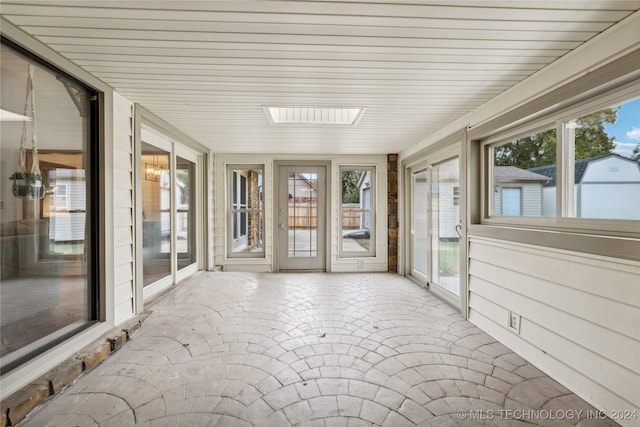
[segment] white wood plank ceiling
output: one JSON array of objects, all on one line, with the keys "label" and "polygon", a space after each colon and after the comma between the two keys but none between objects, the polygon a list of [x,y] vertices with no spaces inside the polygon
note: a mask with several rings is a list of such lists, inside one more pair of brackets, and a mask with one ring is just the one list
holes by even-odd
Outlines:
[{"label": "white wood plank ceiling", "polygon": [[[436,131],[529,76],[640,8],[640,1],[569,0],[509,1],[454,0],[397,2],[376,0],[326,1],[56,1],[1,0],[0,11],[6,19],[112,86],[118,93],[143,106],[217,152],[312,154],[396,153]],[[357,126],[270,125],[262,106],[267,106],[364,106],[368,108]]]}]

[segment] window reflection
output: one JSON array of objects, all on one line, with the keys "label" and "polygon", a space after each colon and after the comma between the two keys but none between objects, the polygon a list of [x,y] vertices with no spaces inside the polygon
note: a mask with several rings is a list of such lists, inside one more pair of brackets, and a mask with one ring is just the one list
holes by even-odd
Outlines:
[{"label": "window reflection", "polygon": [[177,208],[176,225],[176,247],[178,255],[178,269],[181,269],[196,262],[195,237],[195,210],[192,205],[195,200],[195,163],[184,159],[180,157],[176,157],[176,204]]},{"label": "window reflection", "polygon": [[[88,222],[92,189],[90,161],[91,92],[74,81],[41,66],[4,44],[1,48],[1,110],[24,115],[20,121],[1,121],[0,188],[0,283],[1,365],[3,373],[91,323],[96,318],[94,285],[91,280],[91,222]],[[18,172],[24,174],[39,169],[42,189],[38,191],[14,191],[14,181],[7,179]],[[30,68],[32,72],[33,97],[29,100],[28,93]],[[30,185],[30,180],[23,174],[25,187]],[[33,125],[33,110],[37,118],[37,128]],[[30,105],[26,109],[25,98]]]},{"label": "window reflection", "polygon": [[171,274],[171,264],[170,260],[171,248],[171,187],[169,157],[169,153],[143,141],[141,163],[144,167],[144,175],[142,181],[143,237],[143,285],[147,286]]}]

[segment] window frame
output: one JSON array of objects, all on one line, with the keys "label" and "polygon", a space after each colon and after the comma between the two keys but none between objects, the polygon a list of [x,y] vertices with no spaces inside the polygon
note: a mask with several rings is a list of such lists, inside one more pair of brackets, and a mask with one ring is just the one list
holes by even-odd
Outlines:
[{"label": "window frame", "polygon": [[[376,178],[377,166],[369,164],[344,164],[338,166],[338,197],[339,201],[338,206],[338,250],[339,258],[367,258],[376,256],[376,248],[377,244],[376,233],[376,199],[377,183]],[[343,206],[342,193],[342,173],[350,171],[368,171],[370,175],[370,184],[369,188],[370,194],[370,205],[369,209],[363,209],[361,208],[356,210],[360,215],[369,213],[371,222],[369,233],[369,250],[365,251],[347,251],[343,250],[342,239],[343,230],[342,219]]]},{"label": "window frame", "polygon": [[[640,80],[635,80],[605,94],[583,101],[574,103],[556,111],[542,116],[498,134],[479,140],[481,149],[480,170],[482,186],[480,224],[489,225],[576,232],[586,232],[590,234],[629,237],[638,237],[640,229],[639,221],[635,220],[580,218],[569,216],[573,205],[573,190],[574,180],[573,173],[574,151],[568,147],[564,124],[566,122],[614,105],[640,98]],[[552,217],[522,217],[493,215],[492,190],[495,184],[493,177],[493,149],[518,138],[551,129],[556,128],[556,215]]]},{"label": "window frame", "polygon": [[[227,182],[226,189],[227,208],[226,255],[227,258],[265,258],[266,254],[265,211],[264,195],[265,187],[264,183],[265,177],[265,164],[227,164],[225,177]],[[260,251],[238,252],[234,250],[235,242],[244,237],[249,235],[249,218],[251,213],[258,213],[260,220],[259,226],[262,231],[262,246]],[[249,207],[249,196],[248,191],[249,187],[248,176],[239,172],[246,170],[259,171],[262,177],[262,193],[258,193],[259,203],[259,208],[253,208]],[[243,199],[242,193],[243,186],[247,193]],[[239,223],[234,222],[234,217],[239,219]],[[244,226],[245,235],[241,235]],[[244,186],[242,181],[244,177]]]}]

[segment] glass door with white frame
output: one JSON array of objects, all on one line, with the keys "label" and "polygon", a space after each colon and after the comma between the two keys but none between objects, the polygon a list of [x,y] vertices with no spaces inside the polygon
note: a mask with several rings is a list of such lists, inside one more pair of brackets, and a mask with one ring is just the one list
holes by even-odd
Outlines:
[{"label": "glass door with white frame", "polygon": [[188,267],[193,265],[197,262],[196,227],[197,220],[196,215],[197,210],[196,187],[197,156],[186,152],[182,152],[176,149],[176,164],[175,168],[176,172],[175,179],[175,241],[177,261],[177,270],[180,271]]},{"label": "glass door with white frame", "polygon": [[171,183],[170,152],[166,150],[167,146],[163,148],[143,142],[141,159],[142,177],[141,191],[142,195],[142,219],[143,283],[145,287],[161,281],[169,281],[172,273],[171,258],[171,199],[172,187]]},{"label": "glass door with white frame", "polygon": [[431,284],[437,286],[458,297],[460,296],[460,246],[459,169],[459,159],[456,158],[434,165],[431,170],[432,181],[430,202],[431,222]]},{"label": "glass door with white frame", "polygon": [[325,182],[326,166],[298,166],[280,165],[279,170],[278,223],[279,255],[279,270],[324,270],[326,265],[325,254],[325,197]]},{"label": "glass door with white frame", "polygon": [[199,208],[197,201],[198,154],[158,134],[143,127],[142,136],[140,165],[141,171],[141,190],[142,230],[142,269],[143,297],[147,298],[197,271],[197,213]]},{"label": "glass door with white frame", "polygon": [[429,174],[427,170],[423,170],[416,173],[412,174],[412,198],[413,208],[411,233],[412,265],[412,275],[424,283],[428,282],[429,272],[429,258],[427,255],[429,252],[429,222],[428,217],[429,195]]},{"label": "glass door with white frame", "polygon": [[457,301],[460,295],[460,212],[459,159],[455,158],[443,162],[426,165],[412,173],[411,226],[411,275],[422,283],[429,283],[431,289],[452,301]]}]

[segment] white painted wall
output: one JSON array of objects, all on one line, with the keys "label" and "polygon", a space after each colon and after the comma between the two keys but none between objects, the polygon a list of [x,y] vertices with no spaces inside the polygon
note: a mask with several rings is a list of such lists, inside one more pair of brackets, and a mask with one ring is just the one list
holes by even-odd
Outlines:
[{"label": "white painted wall", "polygon": [[[469,320],[501,341],[574,392],[601,409],[610,410],[626,409],[640,411],[640,286],[640,263],[624,260],[476,237],[471,237],[469,256]],[[507,327],[508,311],[521,315],[520,334],[514,333]]]},{"label": "white painted wall", "polygon": [[113,133],[114,137],[113,150],[113,186],[114,190],[113,207],[114,223],[113,240],[115,254],[114,265],[114,298],[115,324],[121,323],[135,314],[134,294],[134,277],[133,200],[133,134],[133,103],[114,92],[113,99]]}]

